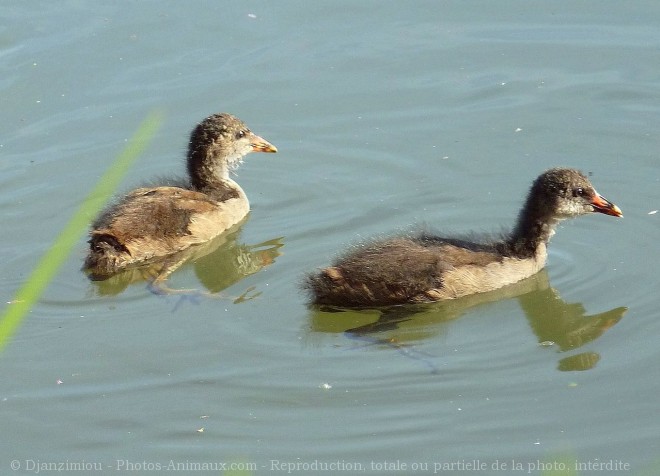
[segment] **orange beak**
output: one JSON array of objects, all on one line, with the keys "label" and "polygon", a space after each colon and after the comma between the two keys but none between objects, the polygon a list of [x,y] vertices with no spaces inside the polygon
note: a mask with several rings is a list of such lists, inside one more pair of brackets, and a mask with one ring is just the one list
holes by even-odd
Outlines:
[{"label": "orange beak", "polygon": [[264,139],[259,136],[253,134],[250,143],[253,152],[262,152],[273,153],[277,152],[277,148],[273,145]]},{"label": "orange beak", "polygon": [[596,193],[591,203],[594,212],[597,212],[617,217],[623,217],[622,211],[617,206],[606,199],[597,193]]}]

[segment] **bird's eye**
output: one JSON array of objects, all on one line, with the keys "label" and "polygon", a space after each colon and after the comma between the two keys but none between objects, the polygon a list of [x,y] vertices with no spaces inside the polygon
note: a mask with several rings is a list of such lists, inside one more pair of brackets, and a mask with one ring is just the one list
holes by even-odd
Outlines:
[{"label": "bird's eye", "polygon": [[585,191],[582,187],[578,187],[573,190],[573,195],[576,197],[581,197],[585,196],[586,192]]},{"label": "bird's eye", "polygon": [[247,133],[245,130],[241,130],[237,132],[235,136],[237,140],[245,137]]}]

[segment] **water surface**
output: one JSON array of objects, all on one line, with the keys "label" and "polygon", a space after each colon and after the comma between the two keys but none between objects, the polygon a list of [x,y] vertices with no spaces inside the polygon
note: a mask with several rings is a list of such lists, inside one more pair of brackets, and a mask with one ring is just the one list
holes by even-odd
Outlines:
[{"label": "water surface", "polygon": [[[0,185],[3,301],[7,303],[149,110],[164,109],[166,119],[157,137],[126,178],[124,191],[154,177],[180,174],[189,130],[206,115],[221,111],[233,112],[280,149],[278,155],[248,155],[237,177],[250,198],[253,212],[239,230],[214,250],[173,273],[169,286],[212,291],[215,297],[190,300],[151,294],[143,282],[96,285],[78,271],[85,253],[85,237],[0,357],[0,411],[3,427],[0,472],[8,472],[13,459],[28,473],[30,462],[97,462],[107,474],[136,463],[235,462],[255,474],[282,471],[278,464],[299,463],[300,474],[314,474],[312,462],[345,462],[334,474],[384,473],[386,463],[400,461],[388,474],[433,474],[434,464],[481,460],[490,470],[463,470],[462,474],[489,474],[494,463],[516,461],[540,475],[536,461],[580,463],[621,461],[635,474],[657,470],[659,367],[657,290],[660,193],[658,159],[660,10],[655,3],[575,2],[419,2],[413,5],[376,2],[143,3],[132,5],[63,1],[0,6],[3,115],[0,125]],[[330,313],[308,308],[298,285],[304,273],[327,263],[338,250],[372,235],[385,235],[424,224],[444,231],[498,230],[513,221],[529,184],[542,170],[563,164],[589,171],[598,191],[624,209],[624,220],[594,215],[563,224],[552,241],[547,269],[530,281],[481,297],[382,314],[376,311]],[[250,255],[251,244],[278,243],[272,253]],[[258,298],[234,302],[248,290]]]}]

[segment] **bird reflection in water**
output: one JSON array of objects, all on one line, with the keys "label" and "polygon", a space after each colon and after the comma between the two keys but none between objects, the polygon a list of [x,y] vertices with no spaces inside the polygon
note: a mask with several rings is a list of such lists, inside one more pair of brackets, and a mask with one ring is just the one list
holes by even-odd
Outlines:
[{"label": "bird reflection in water", "polygon": [[[191,297],[198,296],[227,298],[222,291],[249,276],[272,264],[280,254],[280,249],[283,245],[283,238],[277,238],[253,245],[238,242],[241,223],[227,232],[206,243],[191,247],[175,254],[138,266],[130,268],[105,280],[92,282],[96,295],[115,295],[121,293],[131,284],[147,282],[148,289],[156,294],[176,294]],[[168,279],[173,272],[187,264],[192,265],[196,276],[204,289],[176,289],[169,286]],[[252,299],[261,293],[251,287],[239,296],[230,298],[236,303]]]},{"label": "bird reflection in water", "polygon": [[[420,362],[434,373],[438,372],[432,355],[415,349],[414,343],[439,333],[439,324],[456,319],[473,308],[504,299],[517,299],[539,344],[556,350],[561,353],[573,350],[595,340],[621,320],[628,308],[620,307],[602,313],[587,315],[584,306],[579,303],[568,303],[562,300],[558,292],[549,285],[547,271],[543,271],[518,283],[490,292],[437,303],[397,306],[356,311],[326,306],[310,306],[311,331],[329,333],[343,332],[348,338],[357,340],[365,345],[379,345],[394,349],[406,357]],[[569,356],[559,361],[558,366],[559,371],[587,370],[594,367],[601,357],[594,351]]]}]

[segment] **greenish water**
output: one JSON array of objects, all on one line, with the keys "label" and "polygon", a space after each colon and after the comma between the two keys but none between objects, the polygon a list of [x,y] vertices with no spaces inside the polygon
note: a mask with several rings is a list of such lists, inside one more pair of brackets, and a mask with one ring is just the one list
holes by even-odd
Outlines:
[{"label": "greenish water", "polygon": [[[169,464],[207,464],[208,472],[367,474],[549,474],[543,462],[564,463],[564,474],[609,474],[616,463],[627,464],[626,474],[657,473],[659,372],[657,286],[660,193],[658,159],[660,8],[654,3],[420,2],[405,6],[392,2],[266,2],[109,5],[98,1],[1,5],[0,54],[3,60],[0,144],[2,303],[8,303],[149,111],[165,110],[162,128],[122,184],[123,191],[155,177],[180,174],[189,129],[208,113],[231,111],[280,149],[278,155],[248,155],[236,178],[249,195],[253,211],[239,229],[219,240],[171,276],[170,287],[214,293],[194,299],[154,295],[133,275],[103,284],[90,283],[79,270],[86,250],[84,237],[0,356],[0,417],[3,422],[0,473],[35,473],[38,463],[91,462],[95,473],[166,471]],[[341,249],[364,238],[424,225],[446,231],[497,230],[513,221],[530,181],[544,169],[562,164],[589,171],[598,191],[624,209],[624,220],[592,215],[564,224],[552,240],[548,268],[532,279],[497,292],[453,302],[380,313],[375,311],[330,313],[308,308],[297,286],[304,273],[325,264]]]}]

